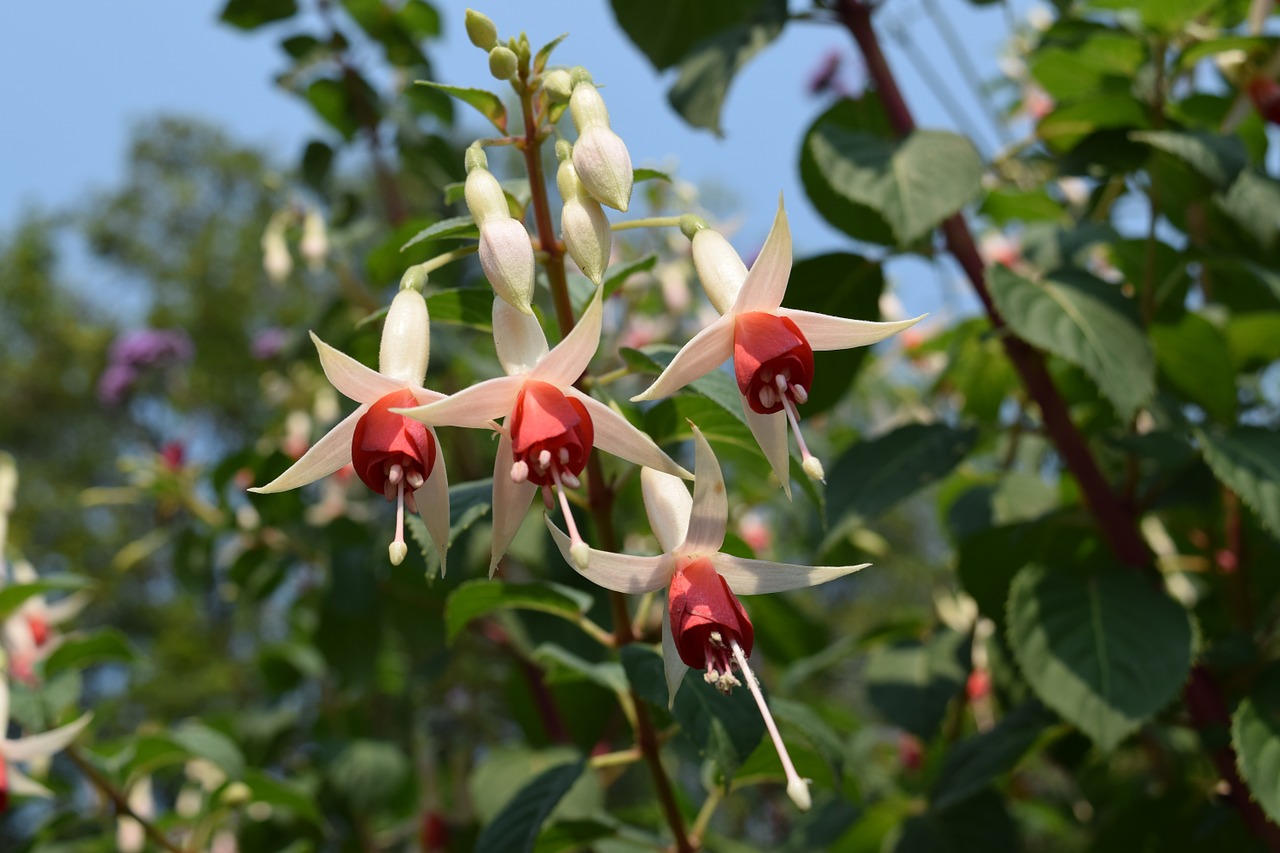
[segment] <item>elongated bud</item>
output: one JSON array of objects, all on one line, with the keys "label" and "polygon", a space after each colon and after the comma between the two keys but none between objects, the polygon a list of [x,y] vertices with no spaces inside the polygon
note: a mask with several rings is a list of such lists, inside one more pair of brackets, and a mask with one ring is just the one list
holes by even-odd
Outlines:
[{"label": "elongated bud", "polygon": [[505,195],[497,180],[485,167],[484,153],[473,146],[467,153],[468,172],[464,192],[467,205],[480,230],[479,258],[486,276],[497,295],[524,313],[530,313],[534,282],[534,254],[528,233],[522,223],[510,216]]},{"label": "elongated bud", "polygon": [[570,73],[566,70],[558,69],[550,72],[544,77],[543,88],[554,103],[566,103],[570,100],[572,88],[572,81]]},{"label": "elongated bud", "polygon": [[300,252],[313,272],[317,272],[323,269],[330,248],[323,217],[316,210],[310,210],[305,217],[303,227],[303,233],[299,248]]},{"label": "elongated bud", "polygon": [[500,80],[510,80],[516,73],[519,61],[514,51],[507,47],[499,45],[493,48],[489,54],[489,66],[492,76]]},{"label": "elongated bud", "polygon": [[379,373],[418,386],[422,385],[427,369],[429,353],[429,319],[425,299],[420,291],[411,288],[400,290],[392,301],[384,323],[379,354]]},{"label": "elongated bud", "polygon": [[570,100],[570,111],[579,133],[579,138],[573,149],[573,162],[579,178],[590,194],[601,203],[625,212],[628,208],[634,178],[630,155],[623,141],[610,127],[607,109],[598,91],[590,81],[581,81],[574,86]]},{"label": "elongated bud", "polygon": [[725,237],[718,231],[705,227],[694,232],[692,239],[692,251],[695,268],[703,288],[716,310],[723,314],[729,310],[735,302],[748,273],[747,267]]},{"label": "elongated bud", "polygon": [[496,45],[498,36],[496,26],[492,20],[482,13],[472,9],[467,9],[465,13],[465,29],[470,40],[476,47],[489,51]]},{"label": "elongated bud", "polygon": [[570,159],[562,159],[557,174],[557,184],[564,202],[561,220],[563,237],[570,256],[586,276],[598,286],[602,283],[611,252],[612,230],[599,202],[588,194],[582,184]]}]

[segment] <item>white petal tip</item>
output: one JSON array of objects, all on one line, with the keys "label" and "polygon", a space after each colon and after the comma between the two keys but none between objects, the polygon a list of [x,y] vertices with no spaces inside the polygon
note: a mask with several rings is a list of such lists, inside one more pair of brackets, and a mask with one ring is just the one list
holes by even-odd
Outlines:
[{"label": "white petal tip", "polygon": [[802,467],[805,473],[812,479],[825,483],[825,472],[821,461],[815,457],[811,456],[803,460]]},{"label": "white petal tip", "polygon": [[587,570],[589,563],[591,548],[584,542],[579,542],[572,545],[570,549],[570,553],[573,561],[580,570]]},{"label": "white petal tip", "polygon": [[407,555],[408,551],[407,545],[403,542],[394,542],[389,545],[389,558],[392,565],[398,566],[403,562]]},{"label": "white petal tip", "polygon": [[807,781],[798,777],[793,779],[788,783],[787,790],[787,794],[799,810],[806,812],[811,808],[812,803]]}]

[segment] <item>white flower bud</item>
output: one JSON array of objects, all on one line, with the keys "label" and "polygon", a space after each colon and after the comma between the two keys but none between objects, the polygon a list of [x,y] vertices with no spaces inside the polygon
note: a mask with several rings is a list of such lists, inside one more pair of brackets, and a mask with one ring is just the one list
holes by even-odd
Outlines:
[{"label": "white flower bud", "polygon": [[599,203],[587,193],[577,175],[571,160],[566,159],[561,162],[557,175],[557,184],[564,202],[561,219],[563,237],[570,256],[586,276],[597,285],[602,284],[604,272],[607,268],[611,251],[612,232],[608,221]]},{"label": "white flower bud", "polygon": [[719,232],[709,228],[703,228],[695,232],[692,241],[692,250],[694,265],[704,290],[712,304],[721,314],[726,313],[735,302],[748,273],[747,267],[725,237]]},{"label": "white flower bud", "polygon": [[299,247],[300,253],[307,262],[309,269],[314,272],[320,272],[323,268],[330,249],[324,220],[318,211],[312,210],[305,215],[303,227],[303,233]]},{"label": "white flower bud", "polygon": [[468,37],[475,46],[487,51],[492,49],[497,42],[497,32],[495,23],[484,14],[472,9],[467,9],[465,13],[464,24]]},{"label": "white flower bud", "polygon": [[498,44],[489,52],[489,66],[492,76],[499,80],[509,80],[516,74],[518,63],[517,55],[509,48]]},{"label": "white flower bud", "polygon": [[579,178],[590,194],[603,204],[625,212],[629,205],[634,175],[630,156],[621,138],[610,129],[607,109],[597,89],[591,82],[583,81],[574,86],[570,101],[570,111],[580,136],[573,150],[573,162]]},{"label": "white flower bud", "polygon": [[482,226],[490,220],[511,218],[505,195],[497,179],[484,167],[477,167],[470,170],[466,178],[464,194],[466,203],[470,212],[478,225]]},{"label": "white flower bud", "polygon": [[543,87],[553,103],[567,103],[570,99],[573,85],[571,75],[567,70],[558,69],[550,72],[544,78]]},{"label": "white flower bud", "polygon": [[263,253],[263,268],[271,281],[278,284],[287,280],[293,269],[293,261],[284,234],[284,224],[277,214],[270,222],[261,239],[261,246]]},{"label": "white flower bud", "polygon": [[533,293],[535,264],[533,251],[529,236],[523,224],[508,216],[504,218],[491,218],[480,224],[479,258],[486,276],[497,295],[505,301],[525,314],[532,314],[531,302]]},{"label": "white flower bud", "polygon": [[384,322],[379,353],[379,373],[420,387],[425,377],[429,358],[429,318],[425,300],[420,290],[404,289],[398,292],[391,304]]}]

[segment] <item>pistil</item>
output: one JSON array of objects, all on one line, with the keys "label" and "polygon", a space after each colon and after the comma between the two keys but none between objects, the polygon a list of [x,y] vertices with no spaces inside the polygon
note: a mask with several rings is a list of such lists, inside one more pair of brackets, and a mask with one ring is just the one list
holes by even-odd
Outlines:
[{"label": "pistil", "polygon": [[[400,466],[393,466],[392,472],[395,476],[396,498],[397,503],[396,512],[396,529],[395,538],[389,547],[389,557],[392,564],[397,566],[401,564],[407,555],[408,550],[404,540],[405,482],[401,475]],[[391,482],[390,475],[387,482]]]},{"label": "pistil", "polygon": [[[570,552],[575,562],[583,570],[587,569],[589,559],[590,549],[580,535],[573,516],[562,480],[574,476],[566,472],[562,475],[557,466],[551,466],[550,472],[569,533],[571,543]],[[543,455],[549,455],[548,451],[543,450]]]},{"label": "pistil", "polygon": [[[825,483],[825,474],[821,461],[809,451],[800,428],[797,402],[802,403],[808,400],[808,393],[801,385],[789,385],[786,377],[780,373],[774,380],[781,402],[796,438],[802,457],[802,467],[808,476]],[[761,392],[762,402],[765,388]]]},{"label": "pistil", "polygon": [[812,806],[807,781],[800,776],[795,768],[766,703],[756,678],[749,666],[746,656],[736,640],[730,639],[729,643],[739,668],[745,676],[748,686],[759,708],[768,731],[778,753],[788,781],[787,794],[801,811],[807,811]]}]

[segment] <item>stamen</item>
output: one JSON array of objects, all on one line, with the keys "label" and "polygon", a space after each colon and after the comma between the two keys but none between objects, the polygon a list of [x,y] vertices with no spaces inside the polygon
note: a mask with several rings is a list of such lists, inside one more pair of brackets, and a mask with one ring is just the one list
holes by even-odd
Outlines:
[{"label": "stamen", "polygon": [[388,482],[395,484],[399,483],[405,472],[400,464],[392,464],[389,470],[387,477]]},{"label": "stamen", "polygon": [[780,395],[784,397],[788,386],[788,380],[784,375],[780,374],[775,377],[774,383],[776,386]]},{"label": "stamen", "polygon": [[567,471],[565,471],[560,474],[561,479],[565,486],[571,489],[577,489],[581,487],[581,481],[577,476]]},{"label": "stamen", "polygon": [[397,499],[396,528],[395,538],[389,547],[389,557],[392,564],[397,566],[401,564],[407,555],[408,550],[404,540],[404,524],[405,492],[403,480],[396,485]]},{"label": "stamen", "polygon": [[555,484],[555,488],[570,536],[571,544],[570,553],[574,561],[581,570],[586,570],[589,562],[589,547],[579,534],[562,482],[561,474],[553,467],[552,477]]},{"label": "stamen", "polygon": [[396,485],[389,480],[387,480],[383,485],[383,493],[386,500],[394,500],[396,495]]},{"label": "stamen", "polygon": [[407,482],[411,489],[415,490],[419,488],[424,484],[425,480],[421,473],[416,470],[412,470],[407,473],[406,478]]},{"label": "stamen", "polygon": [[775,393],[772,387],[766,385],[760,388],[757,395],[760,403],[763,408],[771,408],[777,401],[775,397]]},{"label": "stamen", "polygon": [[539,453],[538,460],[539,470],[545,470],[550,466],[552,459],[550,450],[544,449]]},{"label": "stamen", "polygon": [[527,481],[529,474],[529,467],[527,462],[523,460],[518,460],[512,465],[511,472],[511,479],[516,483],[521,483]]},{"label": "stamen", "polygon": [[809,396],[807,391],[803,386],[795,384],[790,385],[793,396],[799,405],[807,402]]},{"label": "stamen", "polygon": [[795,402],[784,394],[783,399],[783,406],[795,434],[802,457],[802,467],[808,476],[825,483],[825,474],[821,463],[808,449],[800,429],[798,415]]},{"label": "stamen", "polygon": [[746,679],[748,687],[756,701],[771,738],[779,755],[788,781],[787,794],[801,811],[808,811],[811,806],[811,801],[807,781],[799,776],[788,753],[761,691],[758,683],[738,642],[731,638],[730,643],[735,658]]},{"label": "stamen", "polygon": [[570,455],[568,449],[562,446],[558,451],[558,458],[561,465],[567,465],[569,461]]}]

